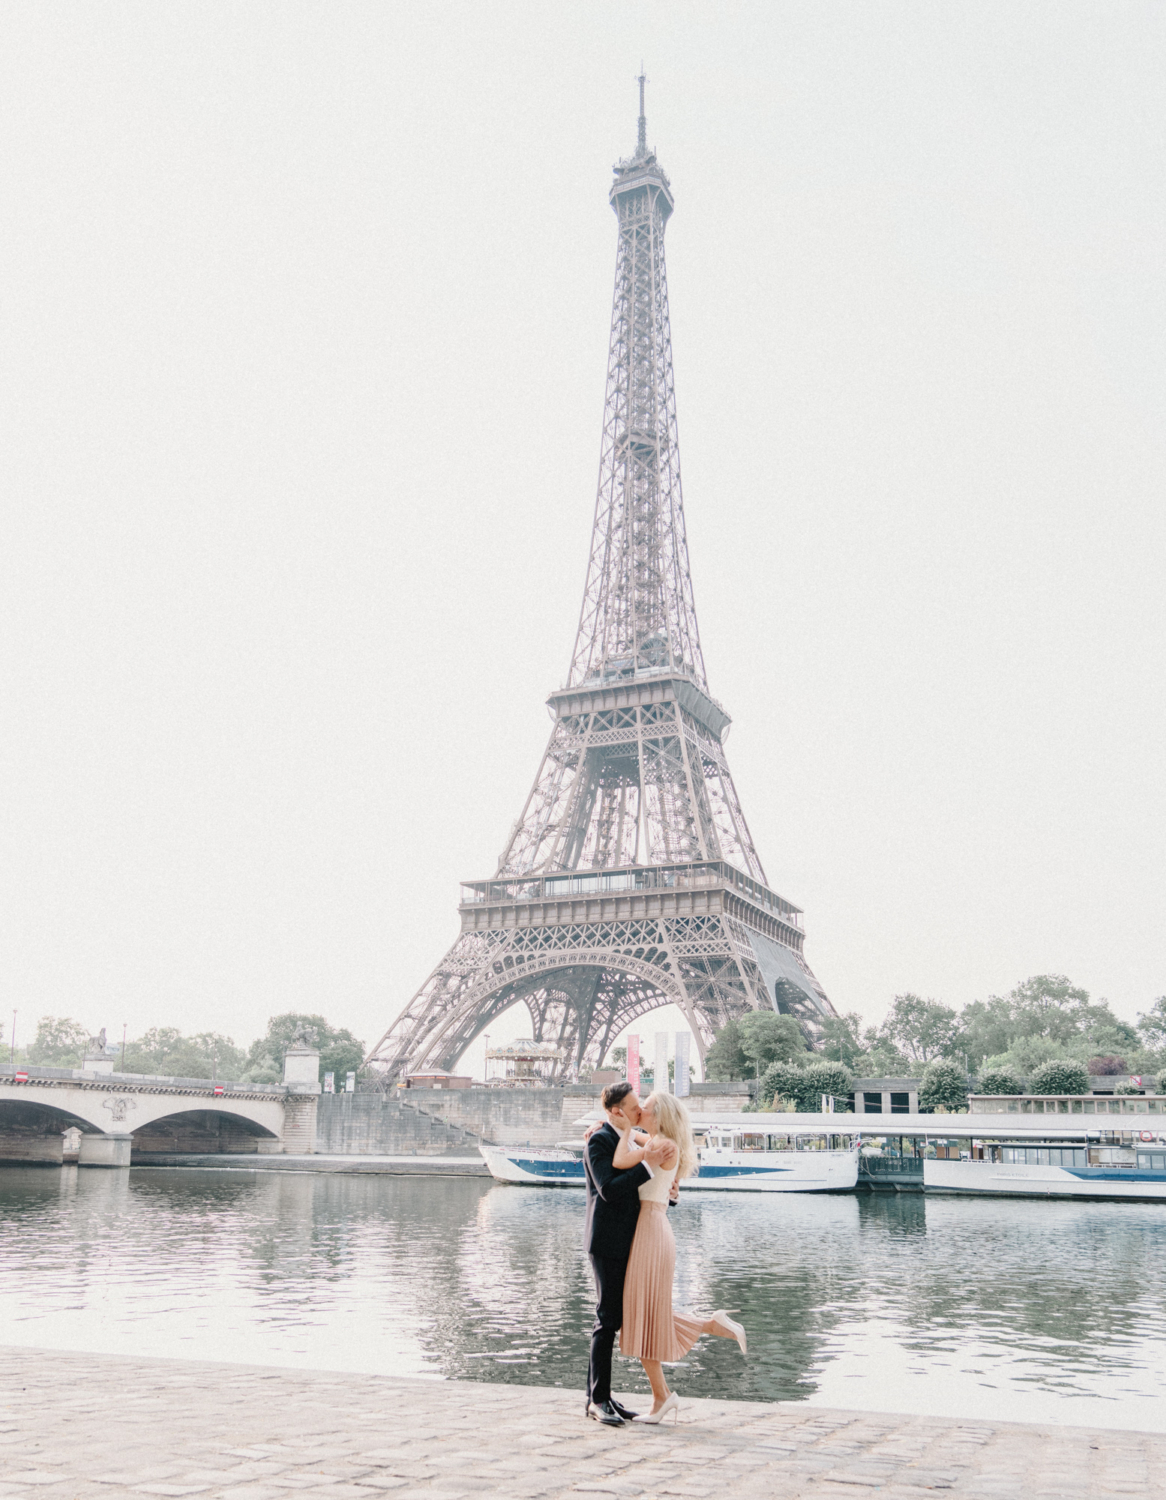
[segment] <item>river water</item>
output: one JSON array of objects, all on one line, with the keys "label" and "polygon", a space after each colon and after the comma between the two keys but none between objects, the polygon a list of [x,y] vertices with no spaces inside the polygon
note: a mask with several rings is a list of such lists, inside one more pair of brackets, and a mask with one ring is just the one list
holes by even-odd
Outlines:
[{"label": "river water", "polygon": [[[583,1193],[454,1179],[137,1168],[126,1171],[0,1167],[0,1342],[24,1346],[582,1388],[594,1295],[581,1245]],[[670,1377],[681,1395],[804,1400],[820,1405],[1166,1430],[1166,1206],[878,1196],[735,1195],[687,1190],[671,1218],[678,1244],[676,1304],[698,1312],[737,1307],[750,1335],[747,1361],[731,1341],[704,1339]],[[617,1389],[647,1390],[638,1364],[617,1359]]]}]

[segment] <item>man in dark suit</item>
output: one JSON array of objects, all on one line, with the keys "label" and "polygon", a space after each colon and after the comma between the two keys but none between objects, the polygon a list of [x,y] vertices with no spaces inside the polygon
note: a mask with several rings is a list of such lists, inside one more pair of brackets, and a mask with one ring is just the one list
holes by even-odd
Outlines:
[{"label": "man in dark suit", "polygon": [[583,1151],[587,1198],[585,1245],[595,1276],[598,1301],[591,1343],[587,1388],[587,1415],[609,1425],[621,1425],[636,1415],[611,1399],[611,1370],[615,1336],[621,1325],[624,1281],[640,1208],[638,1189],[662,1162],[668,1145],[662,1142],[648,1149],[644,1162],[623,1171],[612,1166],[620,1132],[640,1121],[640,1102],[628,1082],[620,1082],[606,1087],[601,1098],[608,1122],[591,1134]]}]

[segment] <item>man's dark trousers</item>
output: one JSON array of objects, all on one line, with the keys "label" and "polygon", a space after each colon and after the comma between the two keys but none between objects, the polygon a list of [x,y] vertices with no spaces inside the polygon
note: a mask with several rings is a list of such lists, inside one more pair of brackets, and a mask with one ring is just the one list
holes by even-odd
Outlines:
[{"label": "man's dark trousers", "polygon": [[591,1338],[586,1400],[600,1404],[610,1399],[614,1343],[622,1322],[623,1292],[628,1260],[626,1253],[621,1259],[590,1255],[598,1296],[596,1315]]}]

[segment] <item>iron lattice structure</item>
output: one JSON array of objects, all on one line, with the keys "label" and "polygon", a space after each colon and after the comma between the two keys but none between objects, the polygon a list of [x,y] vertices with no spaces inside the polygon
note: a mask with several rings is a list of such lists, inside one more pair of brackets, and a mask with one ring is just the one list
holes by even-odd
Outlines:
[{"label": "iron lattice structure", "polygon": [[683,513],[664,244],[673,198],[668,178],[647,146],[641,78],[638,150],[617,165],[610,195],[619,231],[597,504],[580,622],[568,682],[548,699],[555,721],[541,768],[492,879],[463,885],[460,937],[368,1057],[388,1077],[435,1067],[451,1069],[470,1042],[510,1005],[526,1002],[535,1039],[560,1044],[570,1078],[601,1061],[615,1037],[639,1016],[672,1001],[683,1009],[703,1053],[724,1022],[761,1007],[794,1014],[811,1042],[834,1010],[804,959],[801,911],[770,890],[736,794],[722,744],[730,717],[709,693],[697,626]]}]

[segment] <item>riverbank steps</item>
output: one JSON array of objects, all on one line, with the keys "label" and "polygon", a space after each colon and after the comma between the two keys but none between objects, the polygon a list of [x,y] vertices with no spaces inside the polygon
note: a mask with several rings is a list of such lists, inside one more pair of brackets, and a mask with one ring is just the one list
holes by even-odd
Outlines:
[{"label": "riverbank steps", "polygon": [[0,1498],[45,1496],[47,1500],[115,1500],[118,1496],[204,1497],[208,1500],[286,1500],[292,1493],[320,1500],[450,1500],[493,1493],[500,1497],[619,1496],[790,1500],[877,1496],[882,1500],[917,1500],[940,1494],[967,1500],[1077,1500],[1089,1496],[1159,1497],[1166,1493],[1166,1435],[828,1410],[802,1404],[685,1400],[678,1424],[606,1428],[585,1419],[581,1391],[496,1384],[418,1380],[187,1361],[89,1355],[8,1347],[0,1351]]}]

